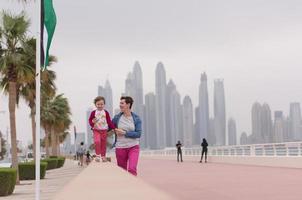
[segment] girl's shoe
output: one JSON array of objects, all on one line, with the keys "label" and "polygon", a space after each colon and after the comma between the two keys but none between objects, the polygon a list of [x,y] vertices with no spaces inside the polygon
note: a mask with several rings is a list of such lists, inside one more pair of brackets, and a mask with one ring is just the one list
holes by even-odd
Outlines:
[{"label": "girl's shoe", "polygon": [[96,162],[100,162],[100,157],[98,156],[96,156],[95,160]]},{"label": "girl's shoe", "polygon": [[107,159],[104,157],[102,157],[102,162],[107,162]]}]

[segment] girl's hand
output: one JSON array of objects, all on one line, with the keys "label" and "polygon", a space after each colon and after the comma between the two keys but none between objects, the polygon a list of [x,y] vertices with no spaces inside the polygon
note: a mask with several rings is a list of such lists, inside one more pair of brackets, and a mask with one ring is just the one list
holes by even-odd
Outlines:
[{"label": "girl's hand", "polygon": [[91,120],[93,121],[92,122],[95,124],[97,121],[97,119],[95,118]]}]

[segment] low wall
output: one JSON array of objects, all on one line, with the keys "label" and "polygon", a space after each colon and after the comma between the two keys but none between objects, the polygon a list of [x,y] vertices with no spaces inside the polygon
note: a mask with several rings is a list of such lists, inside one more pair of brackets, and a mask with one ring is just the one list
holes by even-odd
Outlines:
[{"label": "low wall", "polygon": [[167,200],[172,200],[172,198],[164,192],[160,191],[146,183],[138,177],[134,177],[120,168],[115,165],[117,164],[106,162],[108,163],[97,163],[93,162],[76,177],[69,183],[57,194],[53,200],[66,200],[70,199],[75,200],[96,200],[105,199],[116,200],[120,199],[127,200],[152,200],[156,199]]}]

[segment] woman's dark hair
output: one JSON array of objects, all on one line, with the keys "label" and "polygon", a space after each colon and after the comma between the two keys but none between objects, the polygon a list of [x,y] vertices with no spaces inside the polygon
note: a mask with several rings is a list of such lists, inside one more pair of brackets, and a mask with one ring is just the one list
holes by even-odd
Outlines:
[{"label": "woman's dark hair", "polygon": [[123,96],[119,99],[121,100],[125,100],[126,104],[130,104],[130,109],[131,109],[134,102],[132,98],[133,97],[127,96]]},{"label": "woman's dark hair", "polygon": [[94,100],[94,104],[98,103],[97,102],[102,100],[104,103],[105,105],[106,101],[105,103],[105,98],[102,96],[97,96]]},{"label": "woman's dark hair", "polygon": [[207,143],[206,139],[204,138],[203,137],[203,142],[206,143]]}]

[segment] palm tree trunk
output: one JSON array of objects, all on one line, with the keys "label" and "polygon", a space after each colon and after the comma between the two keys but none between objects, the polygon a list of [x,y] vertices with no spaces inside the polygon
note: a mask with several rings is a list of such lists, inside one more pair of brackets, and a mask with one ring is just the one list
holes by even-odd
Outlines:
[{"label": "palm tree trunk", "polygon": [[57,151],[57,155],[60,156],[60,138],[59,134],[56,134],[56,143]]},{"label": "palm tree trunk", "polygon": [[46,157],[49,157],[50,153],[49,155],[49,138],[50,130],[47,126],[45,129],[45,145]]},{"label": "palm tree trunk", "polygon": [[12,167],[17,170],[17,184],[19,184],[18,162],[17,147],[17,143],[16,124],[15,110],[16,108],[16,82],[9,81],[9,107],[10,123],[11,141],[11,147],[12,163]]},{"label": "palm tree trunk", "polygon": [[36,151],[35,153],[36,147],[36,128],[35,115],[33,114],[31,114],[32,131],[33,149],[32,147],[33,151],[33,157],[35,161],[36,158]]},{"label": "palm tree trunk", "polygon": [[56,146],[57,148],[56,141],[56,135],[54,130],[52,127],[51,132],[51,140],[52,152],[52,156],[57,156],[57,149]]}]

